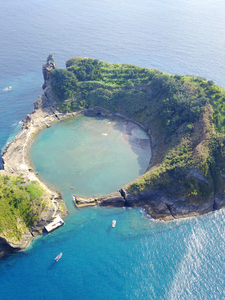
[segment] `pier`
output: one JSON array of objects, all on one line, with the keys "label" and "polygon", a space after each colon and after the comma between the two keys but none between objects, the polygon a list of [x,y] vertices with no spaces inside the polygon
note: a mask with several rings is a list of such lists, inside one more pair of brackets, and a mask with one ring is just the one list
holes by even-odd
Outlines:
[{"label": "pier", "polygon": [[63,225],[64,225],[64,221],[62,220],[60,216],[58,216],[53,220],[54,221],[45,226],[45,229],[48,233]]}]

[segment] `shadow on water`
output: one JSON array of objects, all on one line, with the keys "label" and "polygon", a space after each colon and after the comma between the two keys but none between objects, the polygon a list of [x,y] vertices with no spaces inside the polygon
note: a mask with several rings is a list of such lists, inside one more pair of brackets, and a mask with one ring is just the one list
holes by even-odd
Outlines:
[{"label": "shadow on water", "polygon": [[[137,156],[137,161],[140,167],[140,175],[144,174],[147,170],[151,159],[151,148],[150,139],[146,132],[138,125],[130,120],[126,120],[121,117],[116,116],[110,117],[106,117],[106,118],[100,115],[96,117],[90,116],[90,118],[94,118],[97,120],[105,120],[103,119],[109,120],[108,127],[109,125],[108,130],[110,129],[110,125],[114,130],[120,131],[121,133],[121,139],[124,143],[129,144],[132,150]],[[103,130],[107,129],[105,128],[103,128]]]},{"label": "shadow on water", "polygon": [[47,270],[51,271],[52,270],[56,267],[56,265],[58,262],[54,260],[54,262],[53,260],[49,266],[48,266]]},{"label": "shadow on water", "polygon": [[116,230],[111,226],[113,225],[109,225],[107,228],[106,232],[109,234],[114,230]]},{"label": "shadow on water", "polygon": [[[113,125],[113,129],[121,131],[121,138],[125,143],[129,144],[132,150],[137,156],[137,160],[141,170],[140,171],[140,175],[144,173],[147,169],[151,158],[151,150],[150,139],[145,131],[139,126],[133,122],[128,120],[122,120],[121,122],[121,118],[114,118],[115,121],[118,121]],[[147,164],[147,165],[143,164],[144,160],[146,160]],[[147,160],[145,159],[148,158]]]},{"label": "shadow on water", "polygon": [[109,233],[111,232],[112,227],[109,225],[107,228],[106,232]]}]

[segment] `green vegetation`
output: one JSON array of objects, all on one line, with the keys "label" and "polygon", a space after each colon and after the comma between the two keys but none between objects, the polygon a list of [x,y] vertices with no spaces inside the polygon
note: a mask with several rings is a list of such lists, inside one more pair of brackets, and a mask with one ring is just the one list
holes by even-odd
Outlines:
[{"label": "green vegetation", "polygon": [[202,77],[171,75],[155,70],[124,64],[112,64],[92,59],[74,57],[67,61],[65,70],[50,70],[50,79],[53,92],[57,101],[57,109],[62,112],[70,112],[86,108],[100,106],[113,112],[120,112],[140,122],[151,130],[151,134],[157,141],[157,149],[151,169],[129,187],[129,191],[133,193],[148,190],[155,190],[172,197],[185,198],[187,202],[196,204],[209,199],[216,193],[224,193],[224,184],[221,175],[224,169],[225,113],[225,90],[218,86],[211,80],[207,81]]},{"label": "green vegetation", "polygon": [[22,234],[32,227],[38,219],[40,212],[44,210],[46,206],[46,200],[45,202],[46,195],[42,188],[35,182],[28,182],[23,179],[23,177],[14,176],[0,175],[0,236],[7,238],[8,241],[18,241],[22,238]]}]

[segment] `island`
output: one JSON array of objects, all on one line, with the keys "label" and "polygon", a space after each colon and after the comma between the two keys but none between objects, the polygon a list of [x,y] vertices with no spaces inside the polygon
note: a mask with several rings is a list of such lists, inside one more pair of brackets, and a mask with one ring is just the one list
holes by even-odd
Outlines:
[{"label": "island", "polygon": [[[23,129],[5,149],[2,157],[4,170],[0,171],[0,179],[10,187],[15,184],[16,188],[13,193],[17,195],[19,189],[23,189],[30,197],[32,205],[27,215],[36,216],[30,223],[22,218],[23,228],[18,236],[10,235],[7,223],[0,223],[0,252],[4,244],[8,250],[23,248],[20,243],[29,244],[20,241],[27,241],[26,236],[34,236],[42,231],[44,227],[57,213],[63,217],[68,213],[59,192],[51,190],[38,176],[29,159],[29,148],[32,141],[39,130],[46,128],[63,119],[84,115],[122,118],[139,126],[148,133],[151,143],[152,155],[148,168],[144,174],[132,182],[111,194],[103,196],[90,196],[74,195],[74,202],[78,208],[92,205],[126,207],[143,207],[147,214],[156,219],[165,220],[170,220],[203,214],[225,207],[225,90],[204,78],[191,75],[170,75],[160,71],[126,64],[107,63],[94,59],[82,57],[74,57],[66,61],[66,69],[57,69],[51,53],[42,68],[44,80],[43,89],[44,93],[34,102],[34,111],[23,120]],[[17,196],[7,204],[13,206],[15,210],[20,206]],[[15,220],[14,227],[20,228],[22,213]]]}]

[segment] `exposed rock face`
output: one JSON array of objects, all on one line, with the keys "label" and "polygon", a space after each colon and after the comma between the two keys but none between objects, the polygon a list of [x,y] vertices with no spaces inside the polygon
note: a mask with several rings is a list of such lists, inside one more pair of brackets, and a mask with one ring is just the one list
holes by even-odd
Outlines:
[{"label": "exposed rock face", "polygon": [[42,87],[44,89],[45,89],[47,85],[47,81],[49,80],[49,71],[56,68],[56,63],[55,65],[54,59],[52,54],[49,54],[49,55],[45,64],[43,64],[42,71],[44,79],[44,83]]},{"label": "exposed rock face", "polygon": [[17,251],[17,249],[13,248],[6,240],[6,239],[0,237],[0,257],[4,256],[10,253]]},{"label": "exposed rock face", "polygon": [[214,210],[217,210],[225,207],[225,198],[223,197],[220,196],[222,195],[216,195],[214,199]]},{"label": "exposed rock face", "polygon": [[29,129],[32,124],[32,119],[30,114],[27,114],[26,120],[25,118],[23,121],[23,129]]},{"label": "exposed rock face", "polygon": [[101,196],[92,196],[94,197],[88,196],[82,196],[74,195],[75,198],[74,201],[78,208],[83,207],[96,205],[108,207],[121,207],[125,206],[125,201],[120,192],[116,191],[118,192],[114,192],[107,195]]},{"label": "exposed rock face", "polygon": [[171,213],[170,208],[169,199],[167,198],[163,195],[157,192],[150,192],[146,191],[135,195],[128,192],[124,189],[121,189],[121,194],[123,194],[127,206],[134,207],[143,206],[141,207],[145,208],[146,212],[154,218],[162,219],[166,220],[170,220],[174,219],[174,217]]},{"label": "exposed rock face", "polygon": [[135,195],[130,193],[124,188],[119,191],[103,196],[90,196],[86,197],[75,195],[75,205],[79,208],[97,205],[97,206],[114,207],[143,207],[150,216],[155,219],[159,219],[167,221],[181,218],[185,218],[205,214],[218,209],[225,207],[225,200],[218,196],[205,203],[197,205],[188,205],[184,199],[180,199],[170,198],[162,193],[157,191],[155,192],[146,191],[144,192],[140,192]]},{"label": "exposed rock face", "polygon": [[118,192],[111,193],[107,195],[103,196],[100,196],[96,198],[96,202],[101,206],[112,206],[121,207],[125,206],[125,200],[122,196],[120,192],[116,191]]},{"label": "exposed rock face", "polygon": [[180,218],[185,218],[205,214],[218,209],[225,207],[225,199],[224,199],[218,195],[212,198],[208,201],[202,204],[196,205],[186,203],[185,199],[180,198],[180,199],[171,198],[159,192],[141,192],[135,195],[130,193],[123,189],[122,191],[125,199],[126,205],[133,207],[142,206],[146,211],[151,216],[156,219],[170,220]]}]

